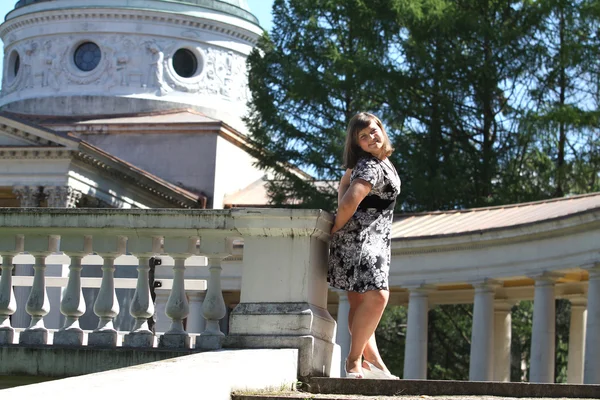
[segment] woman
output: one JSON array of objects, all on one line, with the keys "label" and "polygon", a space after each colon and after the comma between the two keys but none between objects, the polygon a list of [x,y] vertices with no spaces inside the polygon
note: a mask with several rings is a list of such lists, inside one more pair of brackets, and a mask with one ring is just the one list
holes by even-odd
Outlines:
[{"label": "woman", "polygon": [[338,193],[338,209],[331,235],[328,280],[332,287],[348,291],[348,298],[350,305],[348,320],[351,337],[351,348],[345,363],[346,376],[353,378],[376,378],[399,379],[389,372],[378,351],[374,333],[387,303],[389,295],[388,279],[391,254],[390,245],[391,226],[395,200],[400,191],[400,180],[394,167],[388,159],[393,150],[381,121],[374,115],[367,113],[359,113],[352,118],[348,127],[344,155],[344,165],[347,169],[340,182]]}]

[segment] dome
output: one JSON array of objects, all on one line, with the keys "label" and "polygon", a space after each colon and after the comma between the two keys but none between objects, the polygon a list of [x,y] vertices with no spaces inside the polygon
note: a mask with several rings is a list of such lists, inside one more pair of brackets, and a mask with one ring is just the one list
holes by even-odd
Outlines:
[{"label": "dome", "polygon": [[[258,25],[258,20],[251,12],[247,0],[157,0],[167,3],[179,3],[213,10],[222,12],[242,18]],[[59,0],[19,0],[14,7],[16,9],[30,5],[44,2],[61,1]],[[93,6],[93,1],[91,1],[86,6]],[[127,2],[124,2],[123,6],[128,7]]]}]

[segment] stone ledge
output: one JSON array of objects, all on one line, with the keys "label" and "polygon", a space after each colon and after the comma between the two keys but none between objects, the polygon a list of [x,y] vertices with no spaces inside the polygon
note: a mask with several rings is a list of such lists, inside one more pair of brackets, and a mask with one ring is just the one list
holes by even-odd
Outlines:
[{"label": "stone ledge", "polygon": [[311,393],[320,394],[382,396],[392,396],[400,394],[404,396],[491,396],[521,398],[525,397],[538,398],[589,398],[598,399],[600,392],[600,385],[550,384],[506,382],[481,382],[434,380],[380,380],[329,378],[310,378],[305,381],[305,389]]},{"label": "stone ledge", "polygon": [[254,392],[272,390],[291,390],[296,383],[298,350],[294,349],[250,350],[217,351],[201,353],[109,371],[5,389],[0,392],[0,399],[30,399],[61,400],[73,398],[75,393],[88,400],[124,399],[140,397],[140,386],[147,385],[147,398],[160,399],[168,399],[179,398],[181,393],[190,398],[212,400],[230,400],[232,391]]},{"label": "stone ledge", "polygon": [[190,349],[184,350],[162,349],[140,349],[119,347],[110,349],[89,347],[73,347],[44,345],[40,346],[6,345],[0,347],[0,375],[41,376],[62,378],[82,375],[116,369],[198,353],[199,350]]}]

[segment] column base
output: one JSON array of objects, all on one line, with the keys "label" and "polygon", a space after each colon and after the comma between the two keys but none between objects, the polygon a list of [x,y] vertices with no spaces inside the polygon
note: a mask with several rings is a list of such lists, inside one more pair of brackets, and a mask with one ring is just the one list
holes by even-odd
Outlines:
[{"label": "column base", "polygon": [[223,341],[225,337],[224,335],[206,335],[202,334],[196,338],[195,348],[199,349],[210,350],[216,350],[221,349],[223,345]]},{"label": "column base", "polygon": [[190,348],[190,338],[188,334],[184,334],[174,333],[170,334],[166,333],[159,337],[159,341],[158,346],[160,348]]},{"label": "column base", "polygon": [[2,327],[4,328],[0,328],[0,345],[14,344],[13,343],[14,339],[14,328],[8,327]]},{"label": "column base", "polygon": [[149,331],[144,332],[143,330],[139,332],[132,332],[125,335],[123,341],[123,347],[141,348],[148,347],[154,347],[154,335]]},{"label": "column base", "polygon": [[310,336],[321,339],[327,342],[335,342],[336,323],[327,310],[308,303],[239,303],[231,313],[229,335],[262,335],[285,336]]},{"label": "column base", "polygon": [[114,330],[106,330],[104,331],[94,331],[88,334],[88,346],[97,347],[117,347],[117,339],[118,333]]},{"label": "column base", "polygon": [[32,330],[27,329],[21,332],[19,339],[19,344],[30,345],[48,345],[48,330],[44,328],[38,329],[30,329]]},{"label": "column base", "polygon": [[230,335],[223,338],[223,348],[273,348],[277,349],[286,348],[295,348],[299,350],[299,354],[298,369],[300,377],[340,377],[340,365],[341,361],[340,346],[334,343],[310,336],[274,336],[266,335],[262,336],[252,335]]},{"label": "column base", "polygon": [[69,346],[82,346],[84,333],[81,329],[66,329],[64,330],[60,330],[54,334],[53,345]]}]

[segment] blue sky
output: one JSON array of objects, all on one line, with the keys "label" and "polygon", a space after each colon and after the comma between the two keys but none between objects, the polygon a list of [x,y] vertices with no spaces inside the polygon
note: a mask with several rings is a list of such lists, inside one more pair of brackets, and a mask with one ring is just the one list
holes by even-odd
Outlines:
[{"label": "blue sky", "polygon": [[[265,30],[270,30],[272,25],[271,8],[272,8],[273,0],[247,0],[250,8],[254,15],[258,18],[261,25]],[[1,22],[3,21],[6,14],[13,9],[16,0],[0,0],[0,16],[2,16]],[[0,71],[2,71],[3,61],[3,55],[0,59]],[[0,54],[3,54],[3,45],[0,41]]]}]

